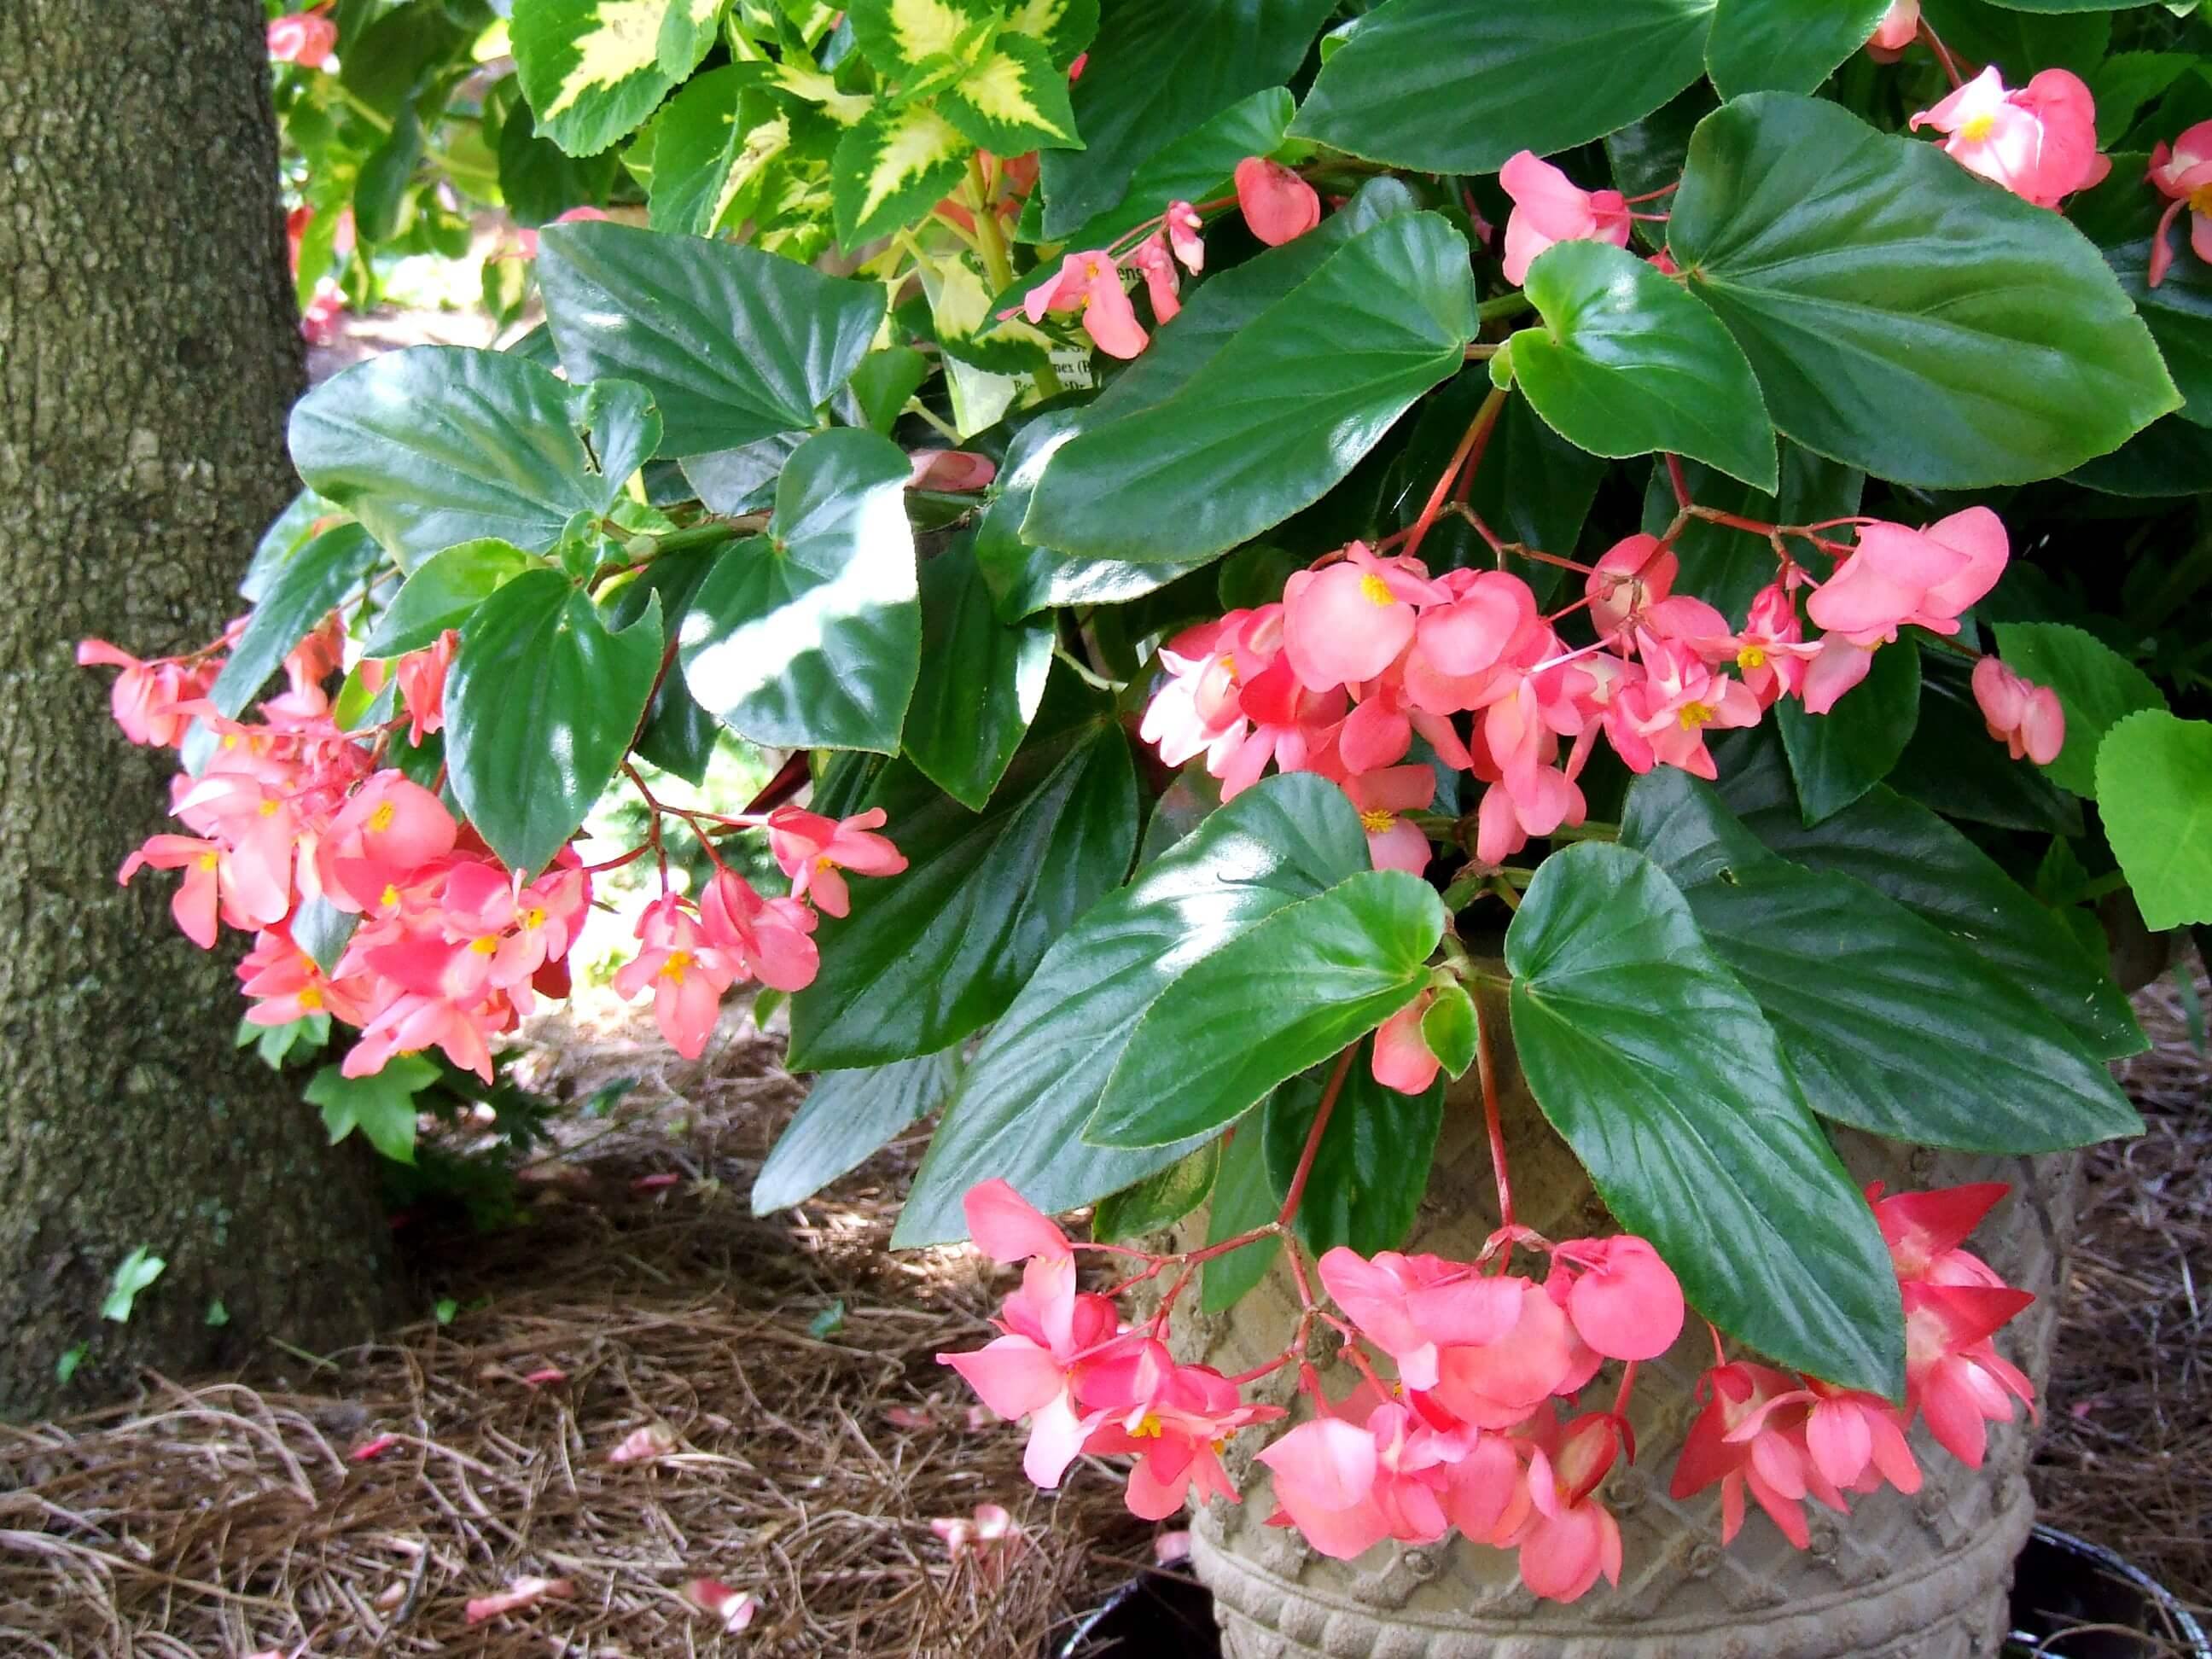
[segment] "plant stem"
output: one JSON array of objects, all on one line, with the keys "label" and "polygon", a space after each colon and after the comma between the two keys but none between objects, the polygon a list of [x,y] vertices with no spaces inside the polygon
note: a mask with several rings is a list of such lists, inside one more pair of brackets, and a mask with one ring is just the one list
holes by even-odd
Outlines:
[{"label": "plant stem", "polygon": [[1410,531],[1403,551],[1413,556],[1442,509],[1463,468],[1470,471],[1478,465],[1506,398],[1504,391],[1494,387],[1486,396],[1456,447]]},{"label": "plant stem", "polygon": [[1358,1048],[1355,1043],[1343,1050],[1323,1091],[1301,1157],[1277,1218],[1277,1228],[1288,1228],[1299,1205],[1320,1145]]},{"label": "plant stem", "polygon": [[1476,1057],[1500,1213],[1500,1231],[1510,1231],[1516,1224],[1490,1036],[1491,1016],[1478,1005]]},{"label": "plant stem", "polygon": [[1478,321],[1483,323],[1516,316],[1533,309],[1534,305],[1524,291],[1518,290],[1480,303],[1477,308]]}]

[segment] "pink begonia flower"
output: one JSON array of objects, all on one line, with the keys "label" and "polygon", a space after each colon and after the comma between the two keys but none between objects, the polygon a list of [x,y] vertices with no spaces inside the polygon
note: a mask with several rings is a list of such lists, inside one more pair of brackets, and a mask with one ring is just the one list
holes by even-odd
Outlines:
[{"label": "pink begonia flower", "polygon": [[1418,623],[1414,604],[1442,597],[1436,584],[1404,568],[1398,562],[1378,559],[1364,543],[1352,542],[1344,560],[1320,570],[1292,574],[1285,586],[1285,651],[1300,683],[1309,690],[1323,691],[1345,684],[1372,680],[1382,674],[1413,640]]},{"label": "pink begonia flower", "polygon": [[277,1026],[317,1014],[327,1014],[357,1026],[364,1024],[374,1012],[372,981],[364,975],[332,979],[280,928],[264,931],[237,969],[244,994],[254,1000],[245,1018],[256,1025]]},{"label": "pink begonia flower", "polygon": [[191,722],[191,715],[177,707],[203,697],[219,672],[221,663],[211,661],[196,669],[174,661],[144,662],[105,641],[89,638],[77,645],[75,659],[80,666],[110,665],[125,669],[111,688],[111,715],[131,743],[149,746],[173,747],[181,742]]},{"label": "pink begonia flower", "polygon": [[1993,587],[2008,562],[2008,543],[2002,521],[1987,507],[1972,507],[1917,530],[1880,520],[1860,526],[1858,545],[1807,603],[1807,614],[1815,625],[1829,631],[1807,672],[1802,691],[1808,712],[1826,714],[1839,697],[1862,680],[1870,666],[1873,647],[1895,638],[1900,627],[1912,624],[1947,636],[1959,631],[1958,617]]},{"label": "pink begonia flower", "polygon": [[2153,238],[2148,279],[2150,287],[2160,286],[2170,269],[2173,254],[2167,238],[2174,220],[2185,206],[2191,215],[2190,245],[2198,259],[2212,264],[2212,119],[2193,125],[2180,133],[2170,148],[2162,142],[2154,146],[2147,177],[2170,201],[2158,222]]},{"label": "pink begonia flower", "polygon": [[1441,1068],[1441,1062],[1428,1045],[1420,1022],[1433,1000],[1434,992],[1425,989],[1405,1008],[1387,1018],[1376,1030],[1370,1057],[1370,1070],[1377,1084],[1408,1096],[1426,1092]]},{"label": "pink begonia flower", "polygon": [[273,61],[291,63],[310,70],[322,68],[331,58],[337,40],[337,27],[328,18],[314,13],[295,13],[269,20],[266,28],[267,53]]},{"label": "pink begonia flower", "polygon": [[[221,878],[227,855],[216,842],[173,834],[156,834],[130,855],[118,872],[118,883],[127,885],[140,868],[181,869],[187,872],[170,901],[173,916],[185,936],[204,949],[212,949],[219,933],[218,916],[229,897]],[[263,925],[243,921],[244,926]]]},{"label": "pink begonia flower", "polygon": [[1462,678],[1480,674],[1499,661],[1540,621],[1534,595],[1525,580],[1509,573],[1493,570],[1454,570],[1438,580],[1450,597],[1421,610],[1416,635],[1425,662],[1443,675]]},{"label": "pink begonia flower", "polygon": [[1434,798],[1437,774],[1426,765],[1387,766],[1352,777],[1343,786],[1360,815],[1374,868],[1401,870],[1418,876],[1425,871],[1431,857],[1428,836],[1401,814],[1428,808]]},{"label": "pink begonia flower", "polygon": [[1285,771],[1306,769],[1328,749],[1346,715],[1346,695],[1340,688],[1318,692],[1303,687],[1285,655],[1244,684],[1239,694],[1240,707],[1251,720],[1251,731],[1235,748],[1217,775],[1224,803],[1255,782],[1271,757]]},{"label": "pink begonia flower", "polygon": [[[608,222],[611,216],[596,206],[582,205],[566,210],[550,222],[556,224],[590,222]],[[535,228],[523,227],[517,234],[521,256],[524,259],[535,259],[539,251],[538,231]]]},{"label": "pink begonia flower", "polygon": [[1237,1386],[1208,1366],[1176,1364],[1161,1343],[1146,1338],[1084,1370],[1076,1389],[1082,1403],[1109,1413],[1085,1443],[1085,1450],[1095,1455],[1134,1456],[1124,1499],[1133,1514],[1155,1522],[1212,1497],[1240,1501],[1218,1454],[1226,1440],[1244,1427],[1282,1418],[1281,1407],[1243,1403]]},{"label": "pink begonia flower", "polygon": [[1291,170],[1264,157],[1249,155],[1236,165],[1233,178],[1239,208],[1255,238],[1270,246],[1281,246],[1314,229],[1320,223],[1321,203],[1314,188]]},{"label": "pink begonia flower", "polygon": [[399,695],[410,716],[410,743],[419,746],[425,737],[444,729],[444,693],[447,677],[459,638],[457,630],[448,629],[430,646],[400,657],[391,665]]},{"label": "pink begonia flower", "polygon": [[434,1047],[443,1051],[457,1067],[473,1072],[489,1084],[495,1076],[485,1031],[493,1010],[462,1007],[441,997],[409,993],[396,997],[362,1028],[360,1038],[341,1065],[341,1073],[348,1078],[374,1075],[396,1054],[412,1053]]},{"label": "pink begonia flower", "polygon": [[1585,581],[1584,589],[1593,624],[1601,635],[1613,635],[1639,617],[1650,606],[1668,598],[1679,571],[1679,557],[1654,535],[1639,532],[1620,540],[1600,556]]},{"label": "pink begonia flower", "polygon": [[729,951],[713,944],[695,912],[678,895],[667,894],[647,907],[636,925],[635,934],[646,947],[614,975],[611,984],[618,995],[630,1000],[649,987],[653,991],[655,1019],[665,1036],[683,1057],[694,1060],[702,1054],[716,1021],[722,996],[744,972]]},{"label": "pink begonia flower", "polygon": [[1892,0],[1891,5],[1877,24],[1867,44],[1869,53],[1881,61],[1890,61],[1911,46],[1918,34],[1921,19],[1921,0]]},{"label": "pink begonia flower", "polygon": [[397,897],[392,890],[407,881],[416,871],[453,852],[459,828],[438,796],[393,769],[376,775],[349,800],[319,837],[315,856],[321,892],[338,909],[357,914],[374,911]]},{"label": "pink begonia flower", "polygon": [[963,1199],[963,1214],[972,1241],[987,1256],[1006,1266],[1040,1257],[1050,1260],[1073,1257],[1073,1247],[1062,1231],[1002,1178],[993,1178],[971,1187]]},{"label": "pink begonia flower", "polygon": [[1718,773],[1706,745],[1707,728],[1731,729],[1757,725],[1761,710],[1756,697],[1744,686],[1708,668],[1690,647],[1638,630],[1638,653],[1646,668],[1645,677],[1618,694],[1628,726],[1612,728],[1616,749],[1632,772],[1644,773],[1655,764],[1668,764],[1711,781]]},{"label": "pink begonia flower", "polygon": [[2002,1280],[1978,1257],[1962,1248],[1966,1239],[2010,1189],[2005,1182],[1984,1182],[1883,1196],[1879,1183],[1868,1189],[1868,1199],[1900,1281],[2002,1286]]},{"label": "pink begonia flower", "polygon": [[1590,1413],[1554,1434],[1540,1432],[1527,1474],[1533,1510],[1518,1537],[1518,1566],[1523,1583],[1536,1595],[1565,1603],[1575,1601],[1589,1589],[1601,1574],[1617,1586],[1623,1557],[1618,1522],[1594,1495],[1595,1487],[1616,1460],[1621,1442],[1620,1424],[1611,1413]]},{"label": "pink begonia flower", "polygon": [[1996,658],[1985,655],[1978,659],[1971,676],[1972,690],[1992,738],[2007,744],[2011,757],[2047,766],[2057,758],[2064,744],[2065,725],[2063,710],[2053,689],[2035,684],[2013,672]]},{"label": "pink begonia flower", "polygon": [[2011,1420],[2014,1397],[2033,1405],[2033,1385],[2023,1373],[1997,1355],[1990,1340],[1997,1329],[2033,1302],[2033,1294],[1997,1285],[1906,1282],[1903,1286],[1906,1340],[1907,1408],[1922,1413],[1938,1443],[1971,1468],[1979,1468],[1985,1455],[1988,1422]]},{"label": "pink begonia flower", "polygon": [[[1799,1391],[1790,1375],[1754,1363],[1740,1361],[1709,1368],[1697,1385],[1707,1401],[1686,1440],[1669,1487],[1670,1497],[1681,1500],[1717,1484],[1721,1486],[1723,1544],[1732,1540],[1742,1524],[1747,1493],[1755,1499],[1796,1548],[1809,1547],[1809,1533],[1802,1504],[1808,1492],[1841,1510],[1844,1500],[1810,1463],[1802,1437],[1806,1408],[1801,1404],[1779,1411],[1764,1411],[1771,1401]],[[1750,1433],[1739,1437],[1736,1431],[1756,1421]]]},{"label": "pink begonia flower", "polygon": [[1960,164],[2037,205],[2055,209],[2065,196],[2100,182],[2110,170],[2109,159],[2097,153],[2094,100],[2081,79],[2062,68],[2041,70],[2021,89],[2008,91],[1996,66],[1992,65],[1931,108],[1911,116],[1910,128],[1930,125],[1948,135],[1942,147]]},{"label": "pink begonia flower", "polygon": [[1179,313],[1178,272],[1163,233],[1156,233],[1139,243],[1128,257],[1131,264],[1138,270],[1145,283],[1157,323],[1164,324]]},{"label": "pink begonia flower", "polygon": [[1564,1391],[1577,1370],[1595,1370],[1598,1357],[1583,1349],[1559,1304],[1541,1289],[1525,1290],[1518,1301],[1514,1324],[1492,1341],[1440,1344],[1437,1361],[1437,1380],[1431,1392],[1438,1404],[1457,1419],[1485,1429],[1508,1429],[1528,1420],[1551,1395]]},{"label": "pink begonia flower", "polygon": [[[1178,768],[1200,754],[1206,755],[1208,770],[1218,777],[1249,729],[1240,700],[1240,680],[1267,669],[1273,653],[1258,660],[1243,645],[1246,623],[1257,613],[1241,610],[1180,633],[1158,649],[1159,661],[1170,678],[1147,705],[1139,729],[1143,739],[1156,745],[1164,763]],[[1265,608],[1279,619],[1279,605]],[[1279,625],[1273,630],[1279,644]]]},{"label": "pink begonia flower", "polygon": [[702,1577],[688,1581],[683,1591],[685,1601],[720,1622],[726,1632],[736,1634],[748,1629],[761,1605],[752,1593],[737,1590],[716,1579]]},{"label": "pink begonia flower", "polygon": [[1336,1414],[1372,1395],[1364,1389],[1328,1415],[1298,1425],[1257,1455],[1271,1472],[1277,1510],[1268,1524],[1293,1525],[1316,1551],[1334,1559],[1352,1559],[1387,1537],[1408,1544],[1429,1544],[1443,1537],[1449,1526],[1440,1500],[1444,1450],[1437,1436],[1403,1406],[1394,1402],[1376,1403],[1362,1422]]},{"label": "pink begonia flower", "polygon": [[1345,1315],[1371,1343],[1391,1357],[1406,1387],[1419,1391],[1435,1388],[1439,1377],[1439,1353],[1445,1347],[1485,1346],[1502,1341],[1517,1328],[1529,1285],[1521,1278],[1478,1275],[1471,1267],[1430,1255],[1407,1256],[1394,1251],[1378,1252],[1370,1261],[1340,1245],[1322,1255],[1317,1265],[1322,1281]]},{"label": "pink begonia flower", "polygon": [[886,823],[886,812],[879,807],[836,821],[793,805],[775,810],[766,821],[771,852],[785,875],[792,879],[791,898],[810,897],[821,910],[841,918],[849,914],[849,895],[842,872],[883,877],[904,872],[908,861],[888,838],[872,832]]},{"label": "pink begonia flower", "polygon": [[986,488],[996,477],[997,465],[988,455],[960,450],[922,450],[911,454],[908,488],[952,493],[974,491]]},{"label": "pink begonia flower", "polygon": [[1742,682],[1764,709],[1784,696],[1801,691],[1811,661],[1820,647],[1802,641],[1802,627],[1793,595],[1779,582],[1761,589],[1750,603],[1746,626],[1736,637],[1735,665]]},{"label": "pink begonia flower", "polygon": [[1515,204],[1505,228],[1503,269],[1506,280],[1517,287],[1525,283],[1529,264],[1545,250],[1560,240],[1593,240],[1625,248],[1630,238],[1632,218],[1623,197],[1617,190],[1584,191],[1574,185],[1561,170],[1524,149],[1507,160],[1498,174],[1499,185]]},{"label": "pink begonia flower", "polygon": [[819,969],[818,950],[810,935],[818,924],[812,909],[790,897],[764,898],[744,878],[727,869],[718,870],[700,902],[700,915],[708,939],[740,964],[744,973],[776,989],[793,993],[811,985]]},{"label": "pink begonia flower", "polygon": [[1203,270],[1205,248],[1201,235],[1204,221],[1194,205],[1188,201],[1170,201],[1164,216],[1164,228],[1175,258],[1190,272],[1195,275]]},{"label": "pink begonia flower", "polygon": [[1566,1299],[1566,1312],[1577,1334],[1600,1354],[1619,1360],[1648,1360],[1664,1353],[1680,1334],[1685,1316],[1684,1298],[1676,1276],[1647,1241],[1630,1235],[1567,1241],[1555,1247],[1554,1261],[1577,1267]]},{"label": "pink begonia flower", "polygon": [[1088,250],[1066,254],[1055,275],[1027,290],[1020,312],[1032,323],[1042,321],[1046,313],[1079,313],[1080,325],[1099,349],[1117,358],[1131,359],[1143,352],[1149,337],[1139,324],[1115,258],[1104,250]]},{"label": "pink begonia flower", "polygon": [[1770,1397],[1723,1437],[1729,1443],[1750,1443],[1764,1432],[1773,1413],[1798,1406],[1807,1409],[1802,1425],[1805,1455],[1820,1477],[1838,1491],[1872,1492],[1886,1480],[1907,1496],[1918,1491],[1923,1477],[1905,1437],[1897,1408],[1877,1395],[1816,1382]]},{"label": "pink begonia flower", "polygon": [[988,1407],[1004,1419],[1028,1418],[1030,1428],[1023,1465],[1029,1479],[1042,1488],[1054,1489],[1088,1437],[1107,1414],[1103,1409],[1082,1414],[1076,1407],[1075,1382],[1078,1365],[1116,1338],[1118,1323],[1114,1304],[1104,1297],[1077,1291],[1073,1257],[1037,1255],[1027,1261],[1020,1290],[1005,1298],[998,1322],[1003,1334],[977,1351],[936,1354],[938,1362],[955,1369]]},{"label": "pink begonia flower", "polygon": [[549,1579],[537,1577],[523,1577],[514,1579],[506,1591],[467,1601],[465,1609],[465,1624],[472,1626],[511,1612],[524,1610],[543,1599],[566,1600],[574,1596],[574,1585],[568,1578]]}]

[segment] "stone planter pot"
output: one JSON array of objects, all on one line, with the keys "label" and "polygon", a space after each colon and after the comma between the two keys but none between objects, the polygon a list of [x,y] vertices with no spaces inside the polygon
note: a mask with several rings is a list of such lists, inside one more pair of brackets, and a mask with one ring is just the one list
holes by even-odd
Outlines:
[{"label": "stone planter pot", "polygon": [[[1231,1659],[1996,1659],[2004,1626],[2011,1566],[2033,1524],[2033,1503],[2024,1475],[2033,1431],[2024,1421],[1994,1425],[1985,1467],[1969,1470],[1914,1431],[1925,1484],[1911,1498],[1890,1490],[1856,1501],[1848,1520],[1808,1501],[1812,1549],[1796,1552],[1754,1506],[1733,1546],[1720,1546],[1717,1489],[1678,1504],[1665,1491],[1697,1407],[1691,1390],[1711,1350],[1694,1316],[1672,1352],[1640,1370],[1632,1411],[1639,1461],[1615,1468],[1602,1489],[1624,1534],[1624,1576],[1568,1607],[1539,1601],[1518,1584],[1513,1555],[1453,1537],[1429,1548],[1383,1543],[1348,1564],[1313,1553],[1293,1530],[1264,1526],[1272,1505],[1253,1435],[1230,1463],[1245,1502],[1210,1505],[1193,1523],[1195,1568],[1212,1591]],[[1970,1242],[2008,1280],[2039,1298],[1998,1339],[2004,1352],[2044,1384],[2079,1166],[2076,1156],[1999,1158],[1913,1149],[1845,1131],[1838,1147],[1856,1178],[1914,1188],[2002,1179],[2014,1188]],[[1542,1117],[1504,1043],[1496,1059],[1520,1218],[1555,1239],[1612,1230],[1578,1164]],[[1407,1249],[1471,1259],[1498,1219],[1479,1091],[1472,1071],[1451,1093],[1428,1194]],[[1224,1316],[1178,1307],[1174,1332],[1182,1357],[1235,1374],[1277,1354],[1296,1323],[1297,1298],[1282,1267]],[[1333,1398],[1350,1391],[1353,1376],[1340,1362],[1323,1372]],[[1273,1403],[1292,1405],[1293,1379],[1287,1370],[1270,1380]]]}]

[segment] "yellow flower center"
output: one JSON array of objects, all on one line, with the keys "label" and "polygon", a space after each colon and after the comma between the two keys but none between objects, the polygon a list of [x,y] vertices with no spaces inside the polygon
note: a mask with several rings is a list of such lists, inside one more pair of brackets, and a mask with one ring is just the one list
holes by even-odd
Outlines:
[{"label": "yellow flower center", "polygon": [[471,940],[469,949],[474,953],[487,956],[495,953],[498,941],[492,936],[481,936]]},{"label": "yellow flower center", "polygon": [[400,902],[400,894],[395,884],[389,884],[380,896],[381,908],[396,908]]},{"label": "yellow flower center", "polygon": [[1129,1431],[1132,1437],[1139,1438],[1158,1437],[1163,1434],[1163,1423],[1156,1414],[1147,1412],[1135,1426]]},{"label": "yellow flower center", "polygon": [[301,1008],[312,1011],[322,1009],[325,1001],[324,994],[319,986],[309,985],[298,993],[297,1002]]},{"label": "yellow flower center", "polygon": [[817,871],[826,871],[835,867],[835,859],[826,854],[817,856],[815,861],[815,866]]},{"label": "yellow flower center", "polygon": [[526,930],[534,930],[544,926],[546,920],[546,911],[542,908],[534,907],[522,913],[521,922]]},{"label": "yellow flower center", "polygon": [[1385,582],[1378,575],[1370,573],[1363,576],[1359,584],[1359,592],[1369,602],[1378,606],[1387,606],[1395,603],[1395,598]]},{"label": "yellow flower center", "polygon": [[2208,184],[2197,188],[2187,199],[2188,205],[2192,214],[2212,217],[2212,184]]},{"label": "yellow flower center", "polygon": [[1366,809],[1360,811],[1360,820],[1364,829],[1369,834],[1383,834],[1393,829],[1397,821],[1395,813],[1383,809]]},{"label": "yellow flower center", "polygon": [[240,740],[238,733],[234,732],[223,734],[221,743],[221,747],[226,750],[232,750],[236,748]]},{"label": "yellow flower center", "polygon": [[203,871],[212,871],[217,869],[218,855],[210,851],[200,855],[198,860],[198,868]]},{"label": "yellow flower center", "polygon": [[1763,647],[1755,644],[1746,644],[1739,653],[1736,662],[1740,669],[1752,671],[1764,667],[1768,662],[1768,654]]},{"label": "yellow flower center", "polygon": [[259,805],[258,809],[259,816],[265,818],[274,817],[280,811],[280,803],[272,799],[264,799]]},{"label": "yellow flower center", "polygon": [[389,801],[379,805],[371,814],[365,826],[368,831],[380,832],[389,830],[396,817],[395,808]]},{"label": "yellow flower center", "polygon": [[1699,702],[1692,702],[1683,706],[1679,712],[1678,719],[1680,728],[1685,731],[1693,730],[1712,720],[1717,712],[1711,705]]},{"label": "yellow flower center", "polygon": [[692,953],[684,951],[678,951],[670,953],[660,970],[660,975],[677,984],[681,984],[693,959]]},{"label": "yellow flower center", "polygon": [[1958,129],[1958,136],[1972,143],[1985,143],[1991,136],[1996,125],[1994,113],[1984,112],[1970,118]]}]

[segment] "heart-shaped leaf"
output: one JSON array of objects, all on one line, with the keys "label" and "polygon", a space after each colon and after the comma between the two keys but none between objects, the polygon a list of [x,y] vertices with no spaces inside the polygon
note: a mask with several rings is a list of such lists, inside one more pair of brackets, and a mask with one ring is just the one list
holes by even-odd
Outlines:
[{"label": "heart-shaped leaf", "polygon": [[532,568],[541,568],[542,562],[505,542],[488,538],[459,544],[436,554],[416,567],[381,615],[362,652],[367,658],[390,659],[428,647],[449,628],[459,628],[481,604],[506,582]]}]

